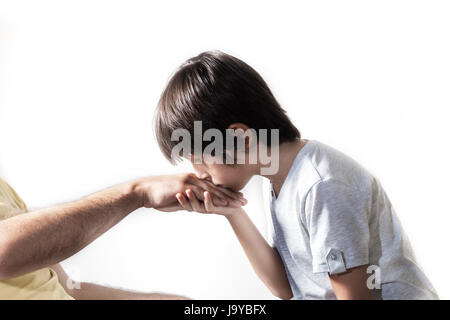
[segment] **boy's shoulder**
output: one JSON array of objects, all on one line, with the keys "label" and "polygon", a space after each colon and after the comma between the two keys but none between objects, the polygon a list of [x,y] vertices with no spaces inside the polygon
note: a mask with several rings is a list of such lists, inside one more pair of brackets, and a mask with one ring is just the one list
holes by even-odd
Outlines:
[{"label": "boy's shoulder", "polygon": [[371,186],[374,180],[374,176],[357,161],[343,152],[317,140],[308,140],[307,144],[302,148],[295,159],[287,178],[292,185],[291,187],[295,187],[301,193],[305,194],[314,186],[320,184],[340,184],[345,185],[352,189],[363,191],[368,190]]}]

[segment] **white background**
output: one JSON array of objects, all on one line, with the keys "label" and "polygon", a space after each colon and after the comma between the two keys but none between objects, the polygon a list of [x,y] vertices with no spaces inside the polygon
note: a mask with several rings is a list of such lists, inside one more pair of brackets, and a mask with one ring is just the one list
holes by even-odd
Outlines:
[{"label": "white background", "polygon": [[[448,1],[299,1],[285,2],[271,1],[0,1],[0,175],[12,185],[32,209],[76,199],[111,185],[137,177],[190,170],[187,164],[173,168],[161,155],[153,135],[152,119],[156,103],[170,75],[183,60],[206,50],[219,49],[243,59],[260,72],[305,138],[319,140],[352,156],[381,180],[410,238],[420,263],[442,298],[450,299],[450,281],[448,277],[450,209],[448,191],[450,154],[448,150],[450,93],[450,5]],[[184,294],[197,299],[264,299],[273,297],[257,278],[226,221],[221,217],[182,212],[165,214],[144,208],[132,214],[85,249],[62,264],[71,275],[82,280],[143,291],[164,291]],[[265,234],[265,222],[261,201],[260,179],[254,179],[244,192],[250,201],[248,212]]]}]

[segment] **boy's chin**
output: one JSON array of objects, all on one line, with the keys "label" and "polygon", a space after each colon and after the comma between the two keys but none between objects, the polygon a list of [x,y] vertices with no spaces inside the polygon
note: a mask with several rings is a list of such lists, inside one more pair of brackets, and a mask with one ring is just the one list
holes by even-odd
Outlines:
[{"label": "boy's chin", "polygon": [[228,189],[232,190],[230,191],[238,192],[245,188],[245,187],[248,182],[244,183],[242,185],[238,185],[230,186]]},{"label": "boy's chin", "polygon": [[216,185],[230,190],[231,191],[238,192],[245,188],[245,187],[248,183],[250,179],[246,181],[241,181],[234,184],[218,184]]}]

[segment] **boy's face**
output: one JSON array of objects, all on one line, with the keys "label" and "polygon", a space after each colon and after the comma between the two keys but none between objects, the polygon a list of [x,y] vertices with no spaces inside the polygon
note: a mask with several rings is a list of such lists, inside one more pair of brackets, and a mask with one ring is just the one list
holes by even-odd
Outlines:
[{"label": "boy's face", "polygon": [[234,191],[238,191],[244,188],[245,186],[254,174],[253,166],[250,164],[236,164],[232,165],[213,163],[208,162],[203,160],[201,164],[195,164],[190,158],[190,161],[197,176],[201,179],[208,179],[213,183],[232,190]]}]

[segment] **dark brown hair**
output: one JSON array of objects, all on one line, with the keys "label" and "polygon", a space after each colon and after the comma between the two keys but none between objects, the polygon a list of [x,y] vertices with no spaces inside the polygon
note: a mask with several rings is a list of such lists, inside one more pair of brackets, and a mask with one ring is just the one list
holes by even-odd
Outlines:
[{"label": "dark brown hair", "polygon": [[[181,65],[171,78],[161,96],[155,115],[155,132],[158,143],[165,157],[173,163],[180,159],[171,159],[171,151],[178,141],[171,141],[171,136],[173,131],[180,128],[188,130],[193,140],[194,121],[202,121],[202,132],[212,128],[220,130],[225,138],[225,131],[231,124],[240,122],[257,131],[261,129],[279,129],[279,144],[300,138],[300,133],[290,120],[273,95],[266,83],[258,73],[246,63],[237,58],[219,51],[208,51],[189,59]],[[209,143],[202,143],[204,148]],[[270,148],[270,138],[267,144]]]}]

